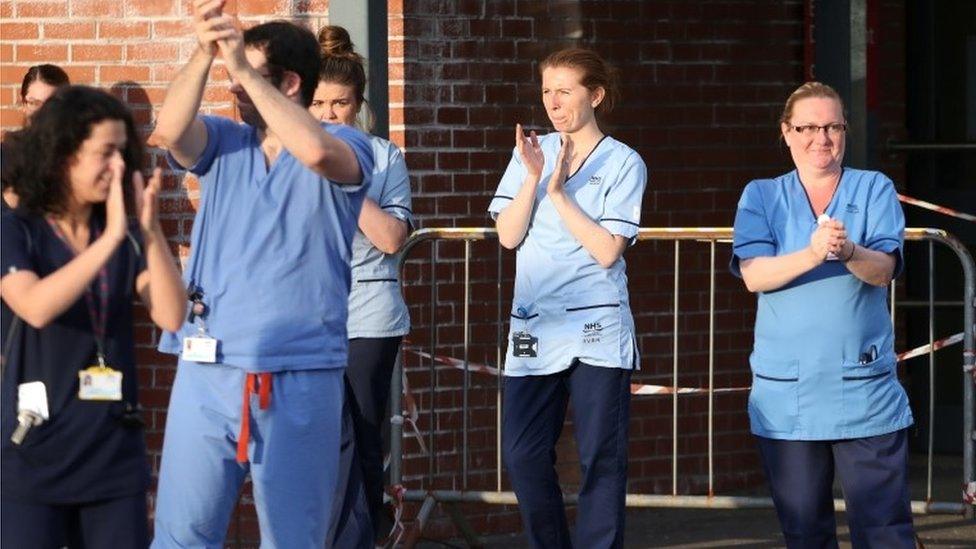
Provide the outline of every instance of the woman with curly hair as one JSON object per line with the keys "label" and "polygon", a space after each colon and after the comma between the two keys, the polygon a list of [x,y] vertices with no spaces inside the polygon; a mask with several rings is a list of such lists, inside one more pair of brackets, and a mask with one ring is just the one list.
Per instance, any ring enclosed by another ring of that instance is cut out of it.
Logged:
{"label": "woman with curly hair", "polygon": [[8,155],[17,167],[12,185],[22,200],[17,210],[5,212],[0,223],[2,239],[0,293],[6,314],[17,315],[7,339],[0,411],[0,520],[3,524],[0,545],[12,547],[145,547],[148,542],[145,492],[149,479],[137,393],[132,302],[138,294],[155,325],[171,331],[181,326],[186,296],[158,218],[159,170],[145,185],[139,169],[144,154],[130,113],[120,101],[100,90],[78,86],[59,89],[33,116],[30,126],[13,134]]}

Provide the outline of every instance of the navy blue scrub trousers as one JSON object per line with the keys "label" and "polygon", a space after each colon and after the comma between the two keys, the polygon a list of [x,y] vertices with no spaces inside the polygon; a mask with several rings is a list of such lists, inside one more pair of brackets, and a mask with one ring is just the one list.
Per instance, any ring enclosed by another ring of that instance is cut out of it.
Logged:
{"label": "navy blue scrub trousers", "polygon": [[66,546],[72,549],[145,549],[149,544],[146,496],[143,491],[133,495],[88,503],[58,505],[31,503],[10,499],[0,500],[0,521],[2,525],[0,543],[4,548],[60,549]]}
{"label": "navy blue scrub trousers", "polygon": [[908,480],[907,428],[890,434],[846,440],[824,441],[777,440],[757,436],[762,461],[788,549],[838,548],[832,490],[835,468],[839,475],[846,503],[853,548],[915,549]]}
{"label": "navy blue scrub trousers", "polygon": [[518,501],[524,529],[531,544],[536,548],[555,549],[572,547],[559,481],[554,465],[556,460],[555,447],[563,428],[568,402],[572,401],[574,426],[581,471],[576,530],[576,547],[591,549],[619,548],[623,546],[627,473],[627,452],[631,370],[591,366],[577,361],[568,370],[550,375],[506,377],[504,388],[503,451],[509,477]]}

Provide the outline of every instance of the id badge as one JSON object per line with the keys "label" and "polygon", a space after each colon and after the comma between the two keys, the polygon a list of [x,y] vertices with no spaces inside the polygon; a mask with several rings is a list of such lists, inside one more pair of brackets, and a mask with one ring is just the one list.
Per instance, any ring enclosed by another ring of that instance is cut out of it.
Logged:
{"label": "id badge", "polygon": [[96,365],[83,370],[79,371],[79,384],[78,399],[92,401],[122,401],[122,372],[104,366]]}
{"label": "id badge", "polygon": [[183,340],[183,348],[181,356],[184,360],[202,363],[216,363],[216,356],[218,340],[207,335],[195,335],[197,336],[185,337]]}
{"label": "id badge", "polygon": [[17,405],[18,413],[26,410],[34,412],[45,420],[49,420],[49,410],[45,384],[40,381],[35,381],[18,384],[18,398]]}
{"label": "id badge", "polygon": [[512,352],[514,357],[526,357],[533,358],[537,357],[538,349],[538,338],[526,332],[517,332],[512,335]]}

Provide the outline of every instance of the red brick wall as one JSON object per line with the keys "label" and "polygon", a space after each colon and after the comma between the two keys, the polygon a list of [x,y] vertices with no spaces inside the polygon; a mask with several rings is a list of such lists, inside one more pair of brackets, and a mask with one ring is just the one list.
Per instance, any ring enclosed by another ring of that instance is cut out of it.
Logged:
{"label": "red brick wall", "polygon": [[[730,226],[738,194],[749,179],[782,173],[789,168],[788,154],[778,142],[775,123],[784,98],[802,79],[802,2],[569,1],[463,0],[389,0],[390,107],[391,139],[404,146],[412,177],[415,210],[421,227],[488,225],[484,211],[511,153],[513,126],[517,121],[545,132],[549,125],[539,100],[537,62],[555,48],[577,44],[594,48],[621,68],[623,100],[606,122],[603,129],[641,152],[651,176],[643,207],[644,226]],[[8,0],[0,4],[0,126],[8,130],[20,124],[17,93],[23,72],[32,64],[49,61],[66,67],[74,82],[113,88],[132,106],[146,131],[171,79],[195,46],[189,27],[188,1]],[[644,242],[627,251],[632,302],[643,354],[637,382],[671,385],[673,245]],[[726,270],[728,244],[717,248],[715,387],[749,385],[746,355],[750,346],[754,300]],[[708,246],[687,243],[682,246],[680,310],[680,386],[701,387],[707,384]],[[671,493],[671,397],[634,397],[631,414],[630,491]],[[746,486],[759,481],[754,449],[747,432],[744,394],[715,397],[716,492]],[[435,488],[463,487],[461,458],[461,373],[437,368]],[[496,365],[496,246],[477,242],[472,248],[471,360]],[[495,489],[495,379],[473,374],[470,394],[468,484],[469,489]],[[881,115],[884,135],[902,132],[904,101],[903,13],[892,0],[881,11]],[[462,357],[462,245],[443,243],[435,260],[438,285],[438,353]],[[142,398],[147,411],[150,452],[156,469],[174,361],[153,351],[156,334],[144,319],[139,334]],[[706,402],[703,397],[680,398],[678,493],[706,493]],[[406,276],[414,326],[410,344],[427,352],[431,315],[427,246],[414,252]],[[165,229],[185,256],[197,191],[194,181],[169,177],[163,202]],[[327,1],[237,0],[238,10],[246,24],[275,17],[293,17],[315,28],[326,22]],[[469,505],[462,508],[481,533],[517,529],[515,510]],[[431,426],[427,365],[407,352],[408,377],[422,413],[417,424],[425,435]],[[405,475],[409,487],[422,487],[428,460],[412,437],[406,439]],[[203,104],[208,111],[230,114],[233,109],[218,67]],[[561,479],[573,491],[578,477],[569,427],[559,450]],[[255,541],[254,511],[248,507],[231,524],[232,539]],[[502,312],[510,303],[513,253],[503,253]],[[432,536],[455,533],[441,512],[427,530]]]}

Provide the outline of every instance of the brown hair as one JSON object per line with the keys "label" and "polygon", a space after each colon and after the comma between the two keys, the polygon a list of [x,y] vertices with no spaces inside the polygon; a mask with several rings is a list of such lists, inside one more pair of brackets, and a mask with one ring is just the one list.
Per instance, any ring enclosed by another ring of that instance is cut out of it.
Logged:
{"label": "brown hair", "polygon": [[780,124],[788,124],[792,118],[795,104],[802,99],[811,98],[828,98],[836,100],[841,106],[842,113],[846,120],[846,114],[843,101],[837,91],[831,86],[815,81],[805,83],[792,92],[785,104],[784,109],[779,120]]}
{"label": "brown hair", "polygon": [[20,93],[21,100],[25,100],[30,85],[37,81],[40,81],[56,88],[71,84],[69,78],[65,71],[56,65],[48,64],[41,64],[30,67],[23,78]]}
{"label": "brown hair", "polygon": [[[318,34],[318,38],[322,59],[319,77],[319,81],[339,84],[352,87],[357,103],[361,107],[367,103],[364,95],[367,81],[364,65],[365,59],[355,51],[348,31],[344,27],[333,25],[328,25],[321,28]],[[372,115],[367,104],[365,128],[368,132],[373,124]]]}
{"label": "brown hair", "polygon": [[612,111],[613,107],[620,99],[618,71],[595,52],[591,50],[580,48],[569,48],[554,52],[544,59],[539,66],[540,76],[544,70],[551,67],[565,67],[574,68],[582,72],[581,84],[592,92],[601,87],[605,90],[605,97],[596,108],[597,114],[606,114]]}

